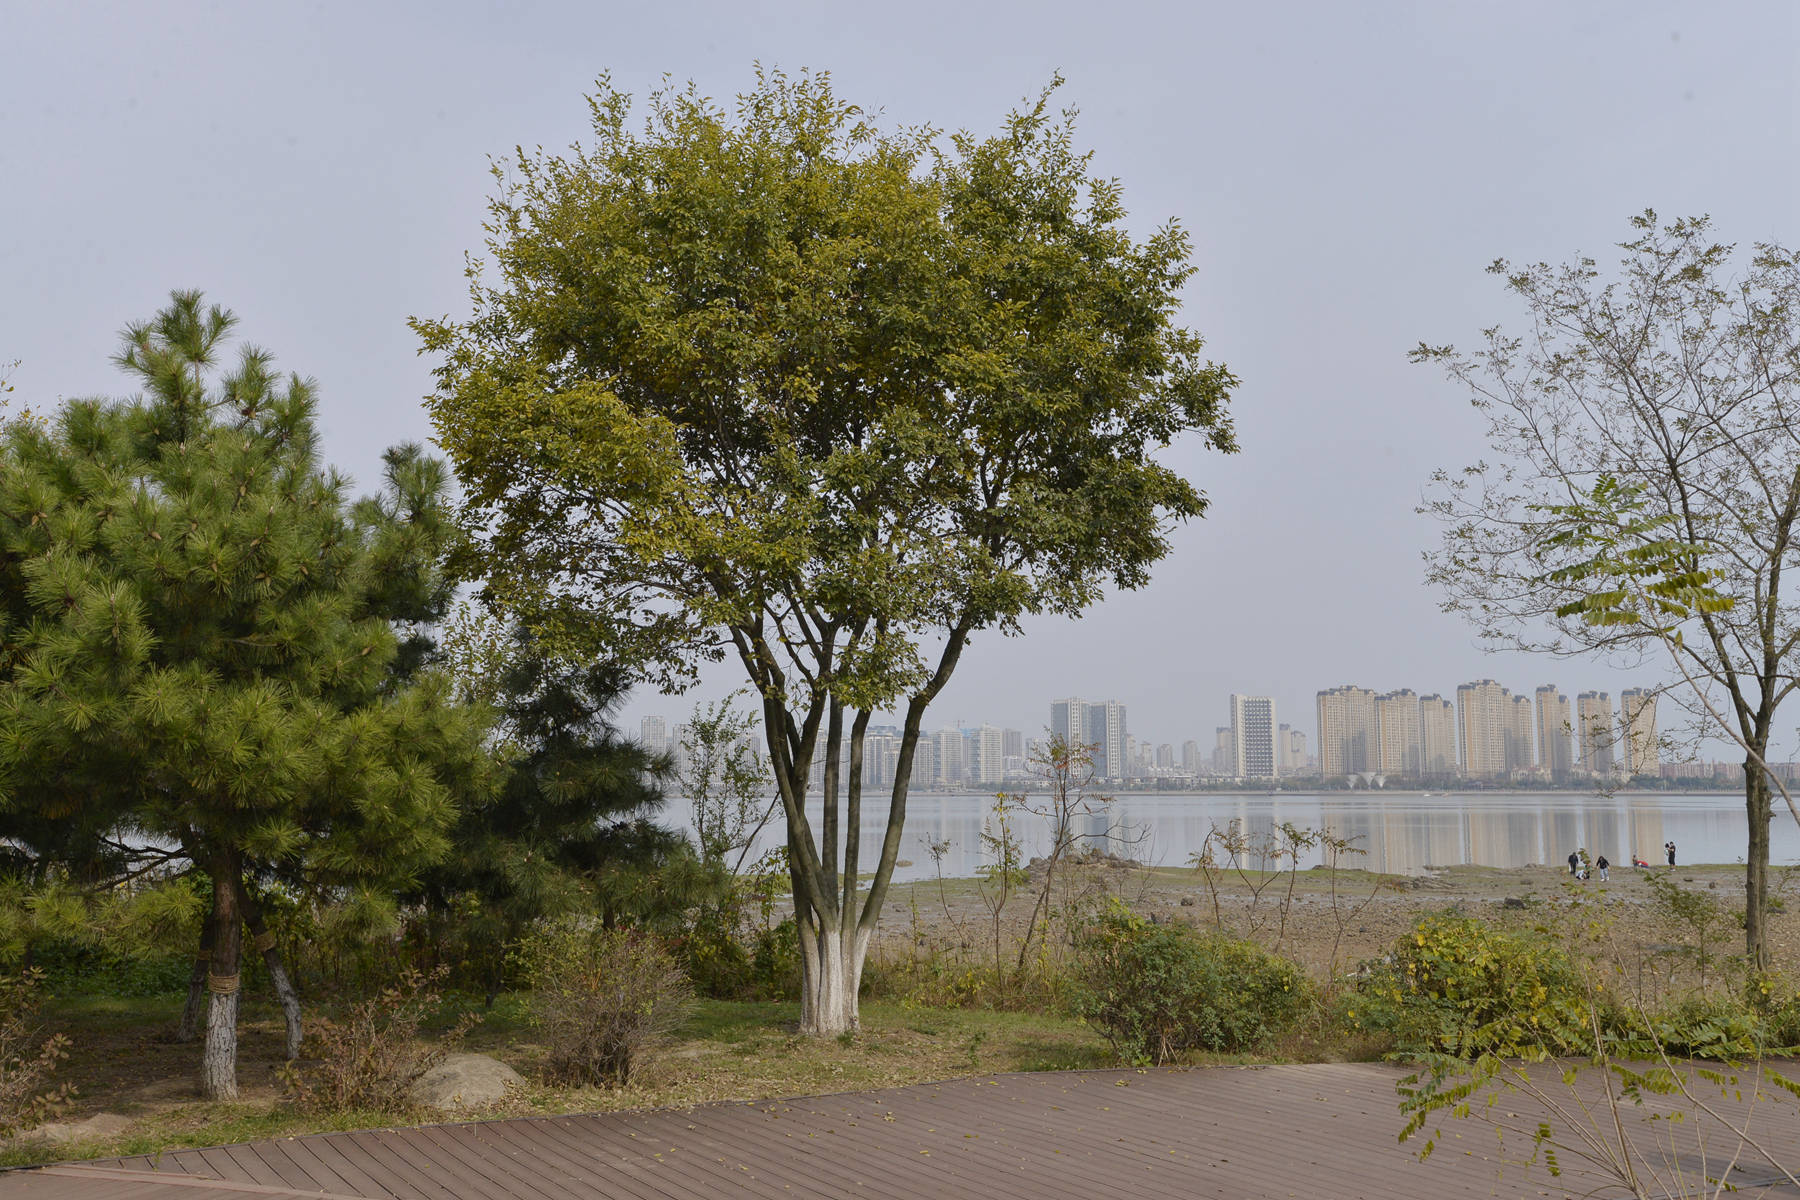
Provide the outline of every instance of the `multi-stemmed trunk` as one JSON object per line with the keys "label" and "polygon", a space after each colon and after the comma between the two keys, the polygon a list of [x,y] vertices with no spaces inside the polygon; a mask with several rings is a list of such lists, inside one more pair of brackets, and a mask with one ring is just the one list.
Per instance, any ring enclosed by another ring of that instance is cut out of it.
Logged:
{"label": "multi-stemmed trunk", "polygon": [[[772,679],[761,679],[765,730],[778,791],[787,818],[789,866],[801,960],[801,1033],[829,1037],[860,1030],[858,995],[867,951],[898,859],[912,769],[924,712],[952,674],[968,635],[967,621],[953,628],[928,683],[909,698],[880,854],[864,890],[860,859],[863,750],[871,710],[859,707],[848,731],[848,761],[844,762],[843,702],[826,690],[814,694],[802,721],[797,725],[782,699],[786,692]],[[824,725],[822,776],[823,812],[817,842],[805,809],[812,760]],[[772,657],[746,654],[754,679],[758,668],[773,662]],[[845,800],[840,823],[839,792]]]}
{"label": "multi-stemmed trunk", "polygon": [[230,1101],[237,1097],[236,1064],[245,930],[250,934],[250,948],[260,955],[284,1013],[286,1058],[297,1059],[302,1041],[302,1015],[299,1000],[261,908],[244,882],[242,857],[234,851],[220,851],[205,859],[212,878],[211,902],[190,981],[189,992],[178,1033],[183,1041],[197,1036],[201,1013],[204,1007],[204,1036],[201,1067],[202,1093],[210,1100]]}

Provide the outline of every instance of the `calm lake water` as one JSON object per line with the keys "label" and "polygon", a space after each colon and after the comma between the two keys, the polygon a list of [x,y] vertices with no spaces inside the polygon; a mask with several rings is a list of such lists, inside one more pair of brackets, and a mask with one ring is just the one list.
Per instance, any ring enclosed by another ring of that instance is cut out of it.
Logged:
{"label": "calm lake water", "polygon": [[[1272,833],[1282,821],[1353,840],[1366,854],[1346,858],[1343,865],[1413,874],[1429,866],[1468,864],[1502,867],[1560,863],[1578,846],[1624,866],[1633,852],[1654,863],[1662,863],[1664,841],[1677,842],[1679,863],[1731,863],[1743,860],[1747,827],[1742,794],[1628,795],[1604,797],[1580,793],[1389,794],[1376,792],[1288,793],[1127,794],[1082,827],[1100,845],[1110,824],[1110,850],[1154,865],[1185,866],[1212,829],[1236,820],[1254,836]],[[946,877],[969,877],[991,859],[981,845],[982,823],[994,805],[992,794],[921,794],[910,797],[897,880],[929,878],[935,869],[926,843],[949,840],[942,867]],[[1800,863],[1800,831],[1777,797],[1771,857],[1776,864]],[[1014,827],[1028,857],[1043,853],[1049,836],[1042,820],[1019,812]],[[863,827],[863,861],[870,864],[879,853],[886,797]],[[685,800],[671,800],[667,819],[685,824],[689,812]],[[776,844],[781,839],[779,813],[757,849]],[[1303,867],[1319,862],[1316,852],[1301,863]]]}

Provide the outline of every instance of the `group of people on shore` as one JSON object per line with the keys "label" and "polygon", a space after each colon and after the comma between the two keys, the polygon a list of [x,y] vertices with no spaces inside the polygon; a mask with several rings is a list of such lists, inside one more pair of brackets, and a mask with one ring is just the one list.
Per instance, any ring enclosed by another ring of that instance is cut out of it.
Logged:
{"label": "group of people on shore", "polygon": [[[1567,859],[1573,879],[1586,882],[1592,872],[1597,870],[1600,881],[1608,881],[1611,863],[1603,854],[1590,861],[1586,848],[1580,848],[1570,853]],[[1663,846],[1668,867],[1673,868],[1676,864],[1676,844],[1669,840]],[[1634,854],[1632,860],[1633,867],[1648,868],[1650,863]]]}

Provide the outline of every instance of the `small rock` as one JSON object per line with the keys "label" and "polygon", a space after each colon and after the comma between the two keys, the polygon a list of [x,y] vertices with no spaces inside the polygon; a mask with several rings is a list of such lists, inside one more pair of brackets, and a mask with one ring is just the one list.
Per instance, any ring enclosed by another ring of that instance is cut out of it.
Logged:
{"label": "small rock", "polygon": [[1523,898],[1515,897],[1506,897],[1503,901],[1503,908],[1510,909],[1524,909],[1528,906]]}
{"label": "small rock", "polygon": [[413,1083],[410,1092],[411,1099],[420,1106],[440,1111],[481,1108],[497,1103],[504,1099],[510,1089],[523,1086],[525,1081],[512,1067],[489,1056],[471,1053],[451,1054]]}
{"label": "small rock", "polygon": [[1181,896],[1180,905],[1184,907],[1192,907],[1197,905],[1197,901],[1195,897],[1190,895]]}
{"label": "small rock", "polygon": [[133,1125],[132,1119],[119,1114],[102,1112],[79,1121],[45,1123],[30,1131],[29,1136],[57,1143],[71,1143],[120,1136]]}

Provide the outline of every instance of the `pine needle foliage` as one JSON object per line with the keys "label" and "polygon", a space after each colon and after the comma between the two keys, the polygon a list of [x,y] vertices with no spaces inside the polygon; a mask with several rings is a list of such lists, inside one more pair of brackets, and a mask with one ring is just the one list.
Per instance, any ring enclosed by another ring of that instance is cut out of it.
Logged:
{"label": "pine needle foliage", "polygon": [[214,883],[213,975],[236,980],[239,898],[249,877],[276,874],[326,887],[406,881],[443,856],[458,794],[478,793],[488,775],[481,711],[453,703],[448,680],[425,669],[413,627],[440,612],[450,593],[438,570],[450,524],[442,469],[411,446],[389,452],[383,494],[356,505],[347,496],[348,480],[319,462],[315,386],[296,375],[280,376],[266,350],[242,348],[233,370],[219,372],[233,315],[183,291],[152,320],[127,327],[117,363],[142,383],[143,395],[125,401],[74,400],[48,423],[8,426],[0,451],[0,833],[65,826],[179,847]]}

